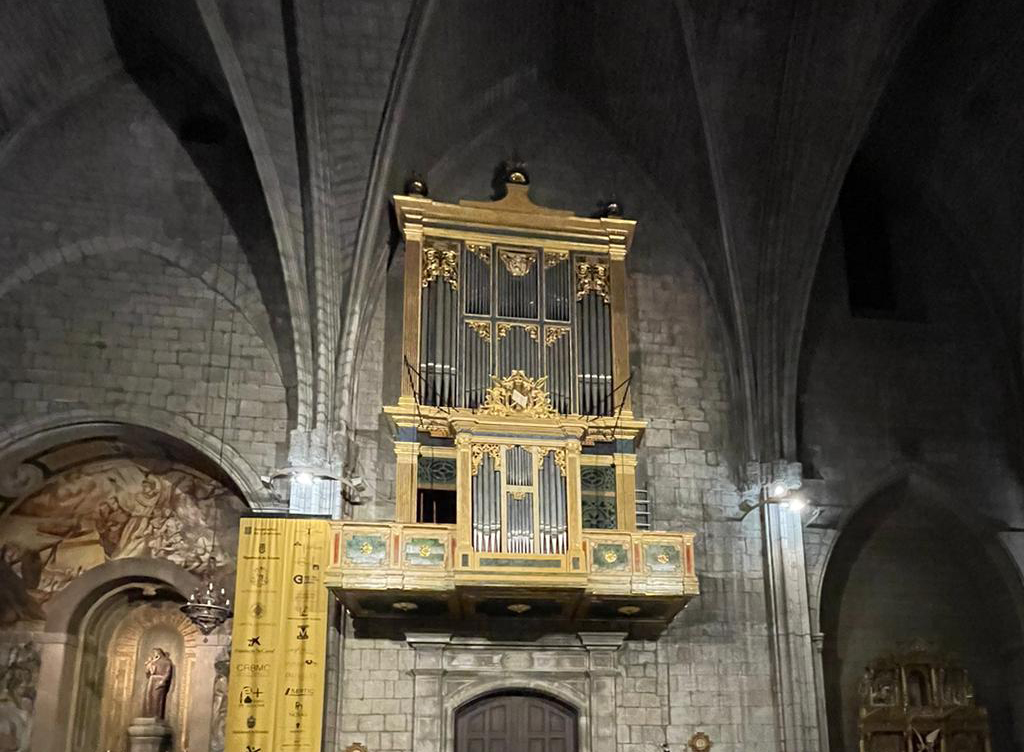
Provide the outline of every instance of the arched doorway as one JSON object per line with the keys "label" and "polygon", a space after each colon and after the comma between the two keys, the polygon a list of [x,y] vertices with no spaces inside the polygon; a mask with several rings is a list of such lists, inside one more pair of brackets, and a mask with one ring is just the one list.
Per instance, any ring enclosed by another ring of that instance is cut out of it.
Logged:
{"label": "arched doorway", "polygon": [[821,625],[825,638],[822,657],[831,751],[841,752],[857,751],[860,682],[869,663],[887,654],[896,653],[918,640],[955,657],[974,685],[976,702],[988,711],[994,749],[1019,749],[1024,712],[1024,686],[1018,677],[1024,658],[1017,605],[1022,597],[1008,558],[1000,550],[992,532],[977,529],[936,499],[936,488],[913,476],[885,488],[863,506],[844,529],[833,550],[822,587]]}
{"label": "arched doorway", "polygon": [[516,750],[529,750],[533,752],[576,752],[578,719],[576,711],[559,701],[540,695],[525,693],[505,693],[489,695],[471,702],[458,710],[455,717],[455,752],[512,752]]}

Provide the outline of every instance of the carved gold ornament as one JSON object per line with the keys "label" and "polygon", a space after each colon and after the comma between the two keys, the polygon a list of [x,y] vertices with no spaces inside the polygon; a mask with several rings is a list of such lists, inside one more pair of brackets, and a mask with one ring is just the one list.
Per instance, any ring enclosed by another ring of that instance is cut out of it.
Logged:
{"label": "carved gold ornament", "polygon": [[511,604],[507,606],[507,610],[517,614],[521,614],[531,610],[531,606],[529,604],[517,603],[515,604]]}
{"label": "carved gold ornament", "polygon": [[471,448],[471,473],[473,476],[477,475],[484,456],[488,455],[492,457],[494,468],[501,469],[502,446],[495,444],[473,444]]}
{"label": "carved gold ornament", "polygon": [[490,322],[477,320],[466,320],[466,325],[485,341],[490,342],[491,340],[491,329]]}
{"label": "carved gold ornament", "polygon": [[581,299],[587,294],[592,292],[601,296],[605,303],[609,303],[609,274],[607,264],[597,261],[591,262],[581,261],[576,264],[577,287],[576,292],[577,301]]}
{"label": "carved gold ornament", "polygon": [[563,477],[566,475],[567,469],[566,470],[567,455],[566,451],[563,447],[562,449],[552,449],[547,453],[553,453],[554,457],[554,461],[560,472]]}
{"label": "carved gold ornament", "polygon": [[545,268],[550,268],[568,259],[568,251],[562,251],[544,250],[544,264]]}
{"label": "carved gold ornament", "polygon": [[357,742],[346,747],[344,752],[368,752],[368,748],[361,743]]}
{"label": "carved gold ornament", "polygon": [[604,560],[608,563],[615,563],[618,559],[618,554],[613,550],[606,550],[603,555]]}
{"label": "carved gold ornament", "polygon": [[360,547],[360,552],[365,555],[368,555],[372,553],[373,549],[372,545],[368,542],[364,542]]}
{"label": "carved gold ornament", "polygon": [[697,732],[689,740],[688,745],[693,752],[707,752],[713,745],[708,735],[703,732]]}
{"label": "carved gold ornament", "polygon": [[550,325],[546,325],[544,338],[546,346],[550,346],[558,341],[558,340],[569,332],[569,327],[565,326]]}
{"label": "carved gold ornament", "polygon": [[626,606],[622,606],[617,609],[620,614],[627,616],[632,616],[640,612],[640,608],[637,606],[632,606],[628,605]]}
{"label": "carved gold ornament", "polygon": [[520,370],[513,370],[509,376],[502,379],[494,376],[492,385],[488,390],[484,404],[476,412],[482,414],[497,416],[550,417],[557,415],[556,411],[551,407],[550,397],[546,389],[547,376],[535,380],[528,377]]}
{"label": "carved gold ornament", "polygon": [[431,546],[424,544],[419,549],[419,556],[422,558],[429,558],[432,552]]}
{"label": "carved gold ornament", "polygon": [[471,252],[489,266],[491,261],[491,248],[490,244],[467,242],[466,247],[467,251]]}
{"label": "carved gold ornament", "polygon": [[458,244],[450,241],[439,241],[435,240],[424,246],[422,253],[422,266],[421,281],[422,287],[427,287],[429,283],[439,278],[449,283],[454,291],[458,289]]}
{"label": "carved gold ornament", "polygon": [[669,562],[669,556],[664,553],[660,553],[656,558],[659,563],[665,564]]}
{"label": "carved gold ornament", "polygon": [[499,250],[499,257],[509,273],[514,277],[524,277],[529,273],[536,258],[536,254],[531,252],[521,252],[505,250]]}

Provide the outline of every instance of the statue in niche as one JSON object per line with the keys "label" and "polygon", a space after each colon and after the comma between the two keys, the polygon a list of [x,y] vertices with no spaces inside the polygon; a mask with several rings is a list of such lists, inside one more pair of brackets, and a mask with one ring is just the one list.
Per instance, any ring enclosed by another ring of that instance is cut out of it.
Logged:
{"label": "statue in niche", "polygon": [[174,671],[174,666],[167,652],[161,648],[154,648],[145,664],[146,685],[144,692],[141,716],[147,718],[165,719],[166,701]]}
{"label": "statue in niche", "polygon": [[878,670],[868,667],[861,681],[861,694],[865,705],[872,706],[889,706],[895,704],[895,685],[896,681],[895,672],[891,670]]}

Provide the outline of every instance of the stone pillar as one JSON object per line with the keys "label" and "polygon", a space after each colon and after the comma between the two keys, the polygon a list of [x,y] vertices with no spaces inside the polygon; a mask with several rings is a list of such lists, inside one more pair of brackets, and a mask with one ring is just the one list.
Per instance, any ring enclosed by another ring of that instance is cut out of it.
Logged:
{"label": "stone pillar", "polygon": [[31,745],[32,752],[64,752],[67,746],[69,709],[72,703],[74,669],[78,650],[78,640],[75,636],[62,633],[43,632],[34,634],[32,638],[40,650],[40,668],[34,712],[35,721],[32,728]]}
{"label": "stone pillar", "polygon": [[171,737],[171,729],[164,719],[139,717],[134,719],[129,726],[127,733],[129,745],[129,752],[164,752],[170,747]]}
{"label": "stone pillar", "polygon": [[617,752],[617,713],[616,680],[618,674],[617,653],[627,634],[620,632],[597,633],[593,632],[580,632],[579,639],[588,652],[588,673],[590,684],[590,710],[589,717],[590,727],[591,752]]}
{"label": "stone pillar", "polygon": [[766,503],[761,508],[764,543],[766,594],[775,696],[778,719],[780,752],[798,752],[818,748],[820,741],[817,700],[817,685],[815,677],[801,517],[776,503]]}
{"label": "stone pillar", "polygon": [[824,681],[823,660],[823,648],[825,635],[821,632],[813,632],[811,636],[813,655],[813,665],[815,686],[819,744],[819,749],[824,750],[829,749],[827,706]]}
{"label": "stone pillar", "polygon": [[414,749],[410,752],[442,752],[443,726],[444,721],[442,696],[443,654],[445,647],[450,641],[452,635],[446,634],[422,633],[408,633],[405,638],[415,652],[413,675],[414,684],[413,699]]}
{"label": "stone pillar", "polygon": [[[337,436],[329,434],[322,426],[309,431],[297,429],[290,432],[288,463],[290,467],[322,467],[339,476],[342,471],[342,464],[335,445]],[[340,482],[321,478],[315,478],[308,484],[293,482],[289,487],[288,511],[293,514],[333,516],[336,520],[342,516]]]}

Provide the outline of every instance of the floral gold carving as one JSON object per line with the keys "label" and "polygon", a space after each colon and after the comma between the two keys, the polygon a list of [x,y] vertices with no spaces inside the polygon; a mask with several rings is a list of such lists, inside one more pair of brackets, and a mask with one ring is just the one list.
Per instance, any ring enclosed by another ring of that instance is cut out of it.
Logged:
{"label": "floral gold carving", "polygon": [[609,303],[609,272],[607,264],[597,261],[581,261],[576,264],[576,294],[577,300],[582,299],[587,294],[592,292],[601,296],[605,303]]}
{"label": "floral gold carving", "polygon": [[510,274],[515,277],[523,277],[527,275],[532,267],[537,255],[531,252],[521,252],[506,250],[499,250],[499,257]]}
{"label": "floral gold carving", "polygon": [[567,454],[565,449],[552,449],[548,452],[554,455],[554,459],[555,465],[559,468],[560,474],[564,477],[567,471],[566,460]]}
{"label": "floral gold carving", "polygon": [[618,554],[613,550],[606,550],[603,554],[604,560],[608,563],[615,563],[618,559]]}
{"label": "floral gold carving", "polygon": [[513,370],[510,375],[504,378],[492,377],[493,381],[492,385],[488,390],[484,404],[477,409],[478,413],[497,416],[551,417],[557,414],[550,404],[550,396],[546,389],[547,377],[532,379],[519,370]]}
{"label": "floral gold carving", "polygon": [[490,322],[478,320],[470,320],[466,319],[466,325],[485,341],[490,342],[491,340],[491,329]]}
{"label": "floral gold carving", "polygon": [[556,342],[569,332],[569,327],[565,326],[547,325],[545,328],[545,345],[550,346]]}
{"label": "floral gold carving", "polygon": [[530,337],[535,341],[539,341],[540,330],[538,325],[534,324],[524,324],[504,322],[497,322],[497,339],[503,339],[513,327],[525,330]]}
{"label": "floral gold carving", "polygon": [[502,446],[495,444],[473,444],[471,448],[471,473],[473,476],[477,475],[484,456],[488,455],[492,457],[495,468],[500,468],[501,464],[502,450]]}
{"label": "floral gold carving", "polygon": [[568,252],[566,251],[544,250],[544,264],[545,268],[550,268],[568,259]]}
{"label": "floral gold carving", "polygon": [[431,240],[425,245],[422,251],[422,264],[421,283],[423,287],[427,287],[429,283],[439,278],[447,282],[454,290],[458,290],[458,244],[451,241],[445,241]]}
{"label": "floral gold carving", "polygon": [[482,260],[485,264],[490,265],[491,259],[491,245],[484,243],[466,242],[466,250],[472,253]]}

